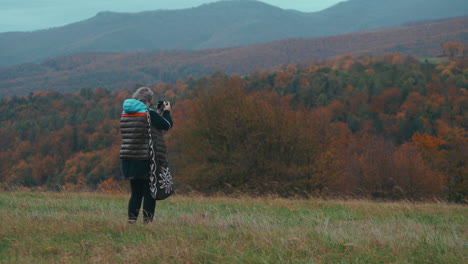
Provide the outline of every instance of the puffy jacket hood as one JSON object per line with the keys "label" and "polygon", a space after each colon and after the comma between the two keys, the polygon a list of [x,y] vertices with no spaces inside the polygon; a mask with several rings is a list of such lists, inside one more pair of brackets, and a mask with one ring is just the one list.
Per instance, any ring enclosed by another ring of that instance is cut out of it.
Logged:
{"label": "puffy jacket hood", "polygon": [[147,106],[142,102],[138,100],[134,99],[128,99],[123,102],[123,112],[126,113],[130,114],[131,113],[146,112]]}

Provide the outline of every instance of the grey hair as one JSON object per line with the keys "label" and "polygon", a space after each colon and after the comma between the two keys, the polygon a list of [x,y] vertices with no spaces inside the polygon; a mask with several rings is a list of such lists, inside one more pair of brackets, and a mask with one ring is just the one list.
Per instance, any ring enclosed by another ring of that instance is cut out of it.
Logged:
{"label": "grey hair", "polygon": [[141,101],[146,101],[151,102],[153,99],[154,92],[148,87],[141,87],[136,90],[137,91],[133,94],[132,98]]}

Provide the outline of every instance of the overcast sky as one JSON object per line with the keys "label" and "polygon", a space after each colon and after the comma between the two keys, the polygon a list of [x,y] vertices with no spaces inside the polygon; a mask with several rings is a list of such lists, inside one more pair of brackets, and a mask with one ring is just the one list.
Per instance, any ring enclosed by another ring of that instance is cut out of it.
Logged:
{"label": "overcast sky", "polygon": [[[53,27],[61,26],[89,18],[101,11],[134,12],[163,9],[179,9],[195,7],[205,3],[216,2],[216,0],[0,0],[0,32],[15,31],[28,31]],[[344,0],[263,0],[261,1],[284,9],[293,9],[305,12],[312,12],[322,10]]]}

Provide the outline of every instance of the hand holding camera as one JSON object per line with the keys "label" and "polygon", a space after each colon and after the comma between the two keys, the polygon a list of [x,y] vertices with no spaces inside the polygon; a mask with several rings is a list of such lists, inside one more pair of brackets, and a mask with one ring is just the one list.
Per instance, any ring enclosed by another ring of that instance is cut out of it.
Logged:
{"label": "hand holding camera", "polygon": [[165,101],[164,104],[164,109],[162,110],[166,110],[170,111],[171,109],[171,103],[169,101]]}
{"label": "hand holding camera", "polygon": [[167,110],[170,111],[171,109],[171,105],[169,101],[159,101],[157,107],[158,110],[163,111]]}

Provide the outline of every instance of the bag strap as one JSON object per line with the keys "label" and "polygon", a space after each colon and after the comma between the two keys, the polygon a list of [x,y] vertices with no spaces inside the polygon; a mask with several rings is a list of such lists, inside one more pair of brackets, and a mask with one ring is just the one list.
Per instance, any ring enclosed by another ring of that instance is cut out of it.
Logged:
{"label": "bag strap", "polygon": [[149,177],[150,181],[150,188],[151,196],[155,199],[156,199],[158,190],[157,189],[157,165],[155,152],[154,148],[152,135],[151,128],[151,118],[149,109],[147,107],[146,111],[149,127],[148,131],[149,135],[149,144],[150,164],[150,173]]}

